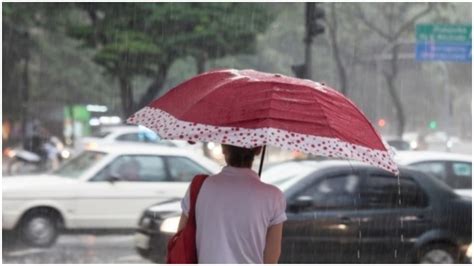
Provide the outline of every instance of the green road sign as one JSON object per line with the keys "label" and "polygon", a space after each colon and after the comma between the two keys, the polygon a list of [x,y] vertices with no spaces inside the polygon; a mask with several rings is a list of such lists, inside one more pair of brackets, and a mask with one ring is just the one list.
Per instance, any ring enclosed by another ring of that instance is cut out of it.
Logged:
{"label": "green road sign", "polygon": [[472,26],[465,24],[417,24],[416,27],[416,38],[417,42],[424,41],[456,43],[460,42],[465,43],[471,43]]}

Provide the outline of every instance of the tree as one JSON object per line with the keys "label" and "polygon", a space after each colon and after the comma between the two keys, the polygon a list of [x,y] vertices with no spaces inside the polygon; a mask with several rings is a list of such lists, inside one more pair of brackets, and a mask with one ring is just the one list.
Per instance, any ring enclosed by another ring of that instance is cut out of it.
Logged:
{"label": "tree", "polygon": [[[109,75],[113,76],[119,80],[124,116],[129,115],[149,102],[159,93],[162,88],[171,64],[176,60],[190,55],[196,59],[198,70],[203,71],[207,58],[216,58],[231,54],[252,52],[255,46],[256,36],[259,32],[263,31],[270,20],[263,6],[259,4],[223,3],[118,3],[111,4],[97,3],[82,3],[78,6],[87,13],[90,19],[90,23],[72,27],[70,32],[73,37],[83,41],[86,46],[98,49],[94,60],[103,67]],[[133,99],[132,80],[140,75],[151,79],[151,83],[137,102]],[[246,18],[250,14],[250,23]]]}
{"label": "tree", "polygon": [[[57,9],[49,3],[4,3],[2,11],[3,18],[2,25],[3,34],[2,45],[3,58],[2,65],[3,68],[2,73],[3,77],[2,84],[4,94],[9,97],[4,97],[2,102],[6,117],[12,120],[22,120],[23,130],[29,118],[29,108],[32,91],[30,79],[31,79],[31,67],[34,55],[39,53],[38,29],[42,27],[48,27],[55,30],[54,26],[60,19],[57,15]],[[48,11],[49,15],[45,15]]]}
{"label": "tree", "polygon": [[29,84],[28,82],[30,58],[31,51],[35,48],[36,42],[30,37],[30,27],[33,23],[35,11],[26,5],[17,5],[10,3],[4,3],[2,13],[3,17],[2,28],[3,32],[2,45],[2,52],[3,56],[2,65],[2,74],[3,76],[2,85],[4,93],[10,97],[3,97],[3,108],[13,114],[13,119],[19,119],[26,120],[26,108],[28,100],[29,90]]}
{"label": "tree", "polygon": [[[398,119],[397,135],[401,137],[405,129],[406,117],[401,99],[397,90],[397,79],[399,72],[399,47],[398,42],[402,36],[414,28],[414,23],[418,20],[434,11],[434,4],[430,3],[417,5],[412,3],[393,3],[373,4],[373,3],[363,9],[361,4],[356,6],[356,15],[361,22],[386,42],[386,49],[390,55],[390,58],[388,70],[383,70],[383,76],[387,84],[389,92],[397,113]],[[377,17],[386,20],[382,23],[376,19],[370,19],[366,16],[365,9],[376,8]],[[383,28],[381,25],[387,25]]]}
{"label": "tree", "polygon": [[152,13],[151,4],[129,3],[115,3],[111,4],[99,3],[79,3],[78,7],[84,10],[88,15],[90,20],[88,24],[71,25],[69,28],[69,35],[82,41],[86,47],[90,47],[96,49],[96,53],[94,59],[96,63],[103,67],[107,74],[116,78],[119,85],[123,113],[126,117],[135,110],[134,103],[132,83],[132,79],[137,75],[152,76],[156,73],[156,68],[161,65],[165,58],[162,47],[156,45],[150,36],[146,34],[147,20]]}
{"label": "tree", "polygon": [[[78,42],[67,37],[65,31],[66,25],[76,23],[84,18],[73,4],[59,3],[4,3],[3,8],[3,61],[3,118],[13,125],[21,122],[24,131],[28,122],[37,119],[53,134],[62,137],[63,129],[63,106],[74,104],[104,104],[109,106],[109,111],[113,113],[116,106],[115,95],[110,92],[110,80],[100,74],[100,67],[92,62],[90,49],[77,49]],[[23,137],[22,135],[11,135],[10,141],[16,141]]]}
{"label": "tree", "polygon": [[339,17],[336,13],[336,3],[333,2],[329,4],[330,6],[330,10],[329,15],[327,21],[327,27],[332,48],[332,53],[334,60],[336,63],[340,84],[339,90],[345,95],[347,95],[347,72],[345,67],[345,63],[343,61],[343,57],[340,50],[340,45],[338,33],[339,33]]}

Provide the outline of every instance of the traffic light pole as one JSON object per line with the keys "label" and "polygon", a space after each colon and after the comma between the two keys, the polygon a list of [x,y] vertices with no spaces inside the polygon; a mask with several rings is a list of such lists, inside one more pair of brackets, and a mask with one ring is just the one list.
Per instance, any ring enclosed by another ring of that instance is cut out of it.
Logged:
{"label": "traffic light pole", "polygon": [[315,3],[313,2],[307,2],[306,5],[306,24],[305,22],[306,33],[304,41],[305,45],[305,62],[304,75],[306,79],[312,79],[312,42],[313,38],[312,29],[312,21],[311,21],[314,17]]}
{"label": "traffic light pole", "polygon": [[313,38],[318,35],[324,33],[324,25],[320,24],[320,20],[324,20],[325,16],[325,13],[323,9],[317,6],[317,3],[313,2],[308,2],[310,3],[306,3],[305,10],[305,35],[304,39],[305,49],[305,54],[304,63],[299,65],[293,65],[292,69],[296,76],[300,78],[312,79],[312,46]]}

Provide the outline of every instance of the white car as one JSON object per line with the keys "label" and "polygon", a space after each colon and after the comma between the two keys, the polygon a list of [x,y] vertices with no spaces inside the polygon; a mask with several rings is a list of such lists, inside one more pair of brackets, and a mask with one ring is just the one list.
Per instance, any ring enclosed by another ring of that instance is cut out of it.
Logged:
{"label": "white car", "polygon": [[88,137],[84,137],[76,140],[75,147],[76,151],[81,151],[86,148],[90,149],[99,147],[100,145],[113,143],[118,142],[153,143],[173,147],[177,146],[172,141],[160,139],[158,135],[152,131],[144,127],[138,126],[130,126],[125,125],[121,126],[117,126],[105,127],[100,131]]}
{"label": "white car", "polygon": [[59,230],[94,229],[121,230],[134,228],[141,212],[150,205],[172,199],[183,197],[191,179],[198,173],[214,174],[222,170],[220,165],[204,157],[184,149],[161,147],[157,149],[155,145],[131,144],[114,145],[83,151],[80,155],[72,159],[51,174],[32,176],[4,177],[2,181],[3,203],[2,214],[3,230],[14,230],[19,233],[22,240],[28,244],[35,246],[49,246],[55,242]]}
{"label": "white car", "polygon": [[85,149],[90,149],[97,148],[105,144],[122,143],[147,143],[156,144],[164,146],[184,148],[193,150],[196,153],[203,154],[202,145],[196,144],[190,144],[186,141],[178,140],[168,140],[162,139],[153,131],[143,126],[125,125],[113,126],[105,127],[100,131],[90,136],[78,139],[75,143],[75,152],[77,153]]}
{"label": "white car", "polygon": [[420,151],[398,151],[395,158],[398,164],[406,166],[410,166],[422,171],[430,173],[454,189],[457,194],[470,198],[472,198],[472,157],[468,155],[442,152]]}

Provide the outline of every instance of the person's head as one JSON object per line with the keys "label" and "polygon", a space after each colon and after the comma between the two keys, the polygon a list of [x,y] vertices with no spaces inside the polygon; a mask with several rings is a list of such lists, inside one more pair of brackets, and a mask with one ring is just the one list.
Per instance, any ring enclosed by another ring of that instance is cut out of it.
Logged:
{"label": "person's head", "polygon": [[222,149],[227,165],[234,167],[242,167],[251,168],[255,156],[260,154],[262,147],[258,147],[249,149],[230,145],[222,144]]}

